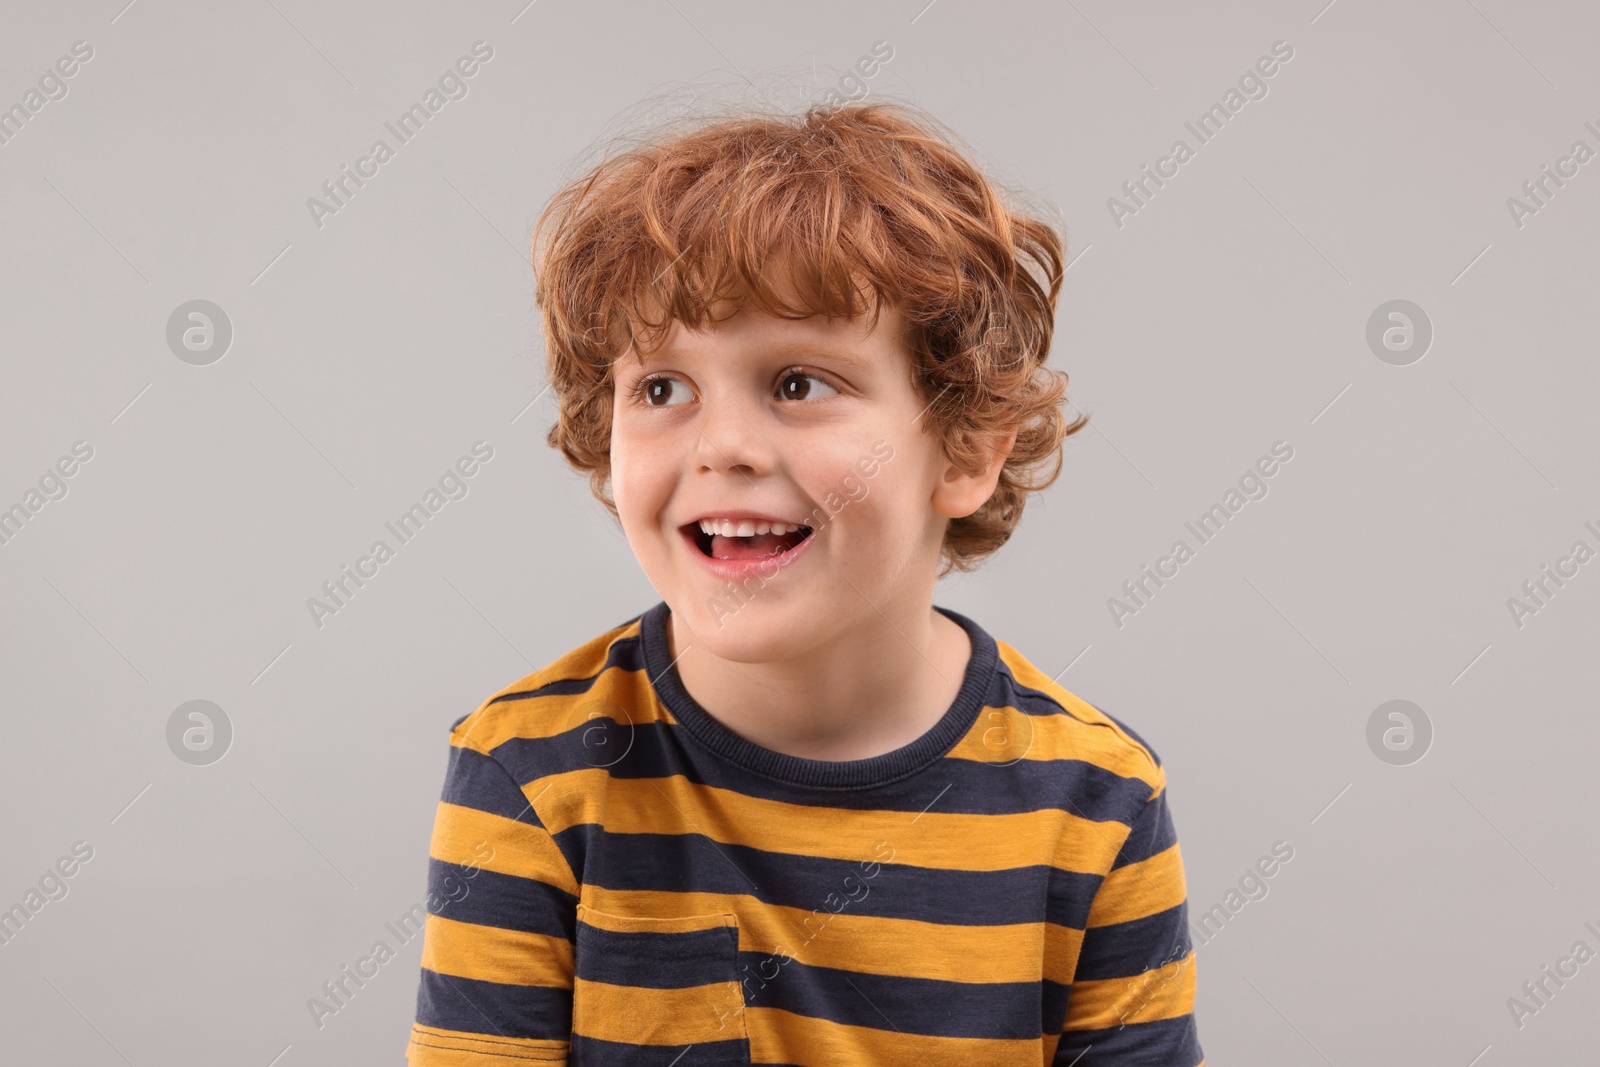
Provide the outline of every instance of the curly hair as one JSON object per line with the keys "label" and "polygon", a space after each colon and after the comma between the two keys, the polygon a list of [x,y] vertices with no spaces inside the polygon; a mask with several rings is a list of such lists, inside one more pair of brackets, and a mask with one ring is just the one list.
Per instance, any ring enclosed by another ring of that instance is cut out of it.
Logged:
{"label": "curly hair", "polygon": [[1063,267],[1064,241],[1057,227],[1006,206],[997,187],[956,145],[956,136],[906,104],[876,103],[836,107],[814,104],[798,114],[766,114],[748,109],[685,129],[662,126],[558,189],[535,226],[532,258],[547,353],[548,380],[560,407],[546,440],[588,477],[594,495],[617,517],[609,491],[613,364],[636,345],[646,352],[674,322],[702,331],[724,300],[750,304],[779,318],[856,317],[890,304],[907,319],[914,387],[927,405],[920,425],[941,440],[947,458],[964,472],[979,474],[996,440],[1017,432],[992,496],[972,515],[950,520],[943,543],[941,575],[971,569],[1006,543],[1020,520],[1027,494],[1051,486],[1061,472],[1063,441],[1088,423],[1084,414],[1068,424],[1061,411],[1068,375],[1046,367]]}

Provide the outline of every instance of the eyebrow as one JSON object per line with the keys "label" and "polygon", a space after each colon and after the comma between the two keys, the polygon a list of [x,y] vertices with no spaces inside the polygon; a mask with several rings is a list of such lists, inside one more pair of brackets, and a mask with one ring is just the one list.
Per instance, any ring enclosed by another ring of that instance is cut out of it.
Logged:
{"label": "eyebrow", "polygon": [[[773,346],[766,351],[789,358],[809,358],[832,362],[860,370],[870,369],[874,362],[866,357],[850,353],[840,348],[801,341],[788,341]],[[640,365],[664,361],[667,357],[656,351],[646,356],[640,353]]]}

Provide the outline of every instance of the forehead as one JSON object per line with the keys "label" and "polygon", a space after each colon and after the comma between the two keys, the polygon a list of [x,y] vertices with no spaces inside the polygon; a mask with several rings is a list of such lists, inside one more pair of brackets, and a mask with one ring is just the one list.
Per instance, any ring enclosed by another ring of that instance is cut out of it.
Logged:
{"label": "forehead", "polygon": [[660,342],[647,350],[638,344],[633,351],[641,365],[687,356],[711,347],[727,352],[752,351],[766,357],[799,360],[822,360],[865,367],[882,363],[886,358],[908,351],[908,324],[902,313],[885,304],[874,323],[867,313],[851,319],[815,315],[802,319],[791,319],[748,306],[716,315],[705,329],[689,329],[679,320],[672,321]]}

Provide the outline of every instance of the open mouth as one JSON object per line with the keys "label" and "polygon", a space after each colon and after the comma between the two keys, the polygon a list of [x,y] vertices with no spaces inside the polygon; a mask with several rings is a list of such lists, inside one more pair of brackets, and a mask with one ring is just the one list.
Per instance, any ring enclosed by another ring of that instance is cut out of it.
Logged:
{"label": "open mouth", "polygon": [[729,536],[704,532],[698,523],[690,523],[680,528],[684,535],[691,540],[702,553],[709,558],[721,560],[759,560],[785,555],[813,534],[813,528],[802,525],[788,530],[782,534],[769,532],[742,536]]}

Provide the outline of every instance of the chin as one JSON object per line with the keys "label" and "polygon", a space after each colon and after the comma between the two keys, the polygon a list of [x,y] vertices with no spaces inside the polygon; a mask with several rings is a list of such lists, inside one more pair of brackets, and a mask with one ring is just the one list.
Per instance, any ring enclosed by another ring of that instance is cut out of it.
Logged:
{"label": "chin", "polygon": [[679,621],[679,641],[686,639],[721,659],[733,662],[754,663],[788,659],[801,649],[816,644],[811,621],[821,617],[818,612],[805,610],[790,597],[782,597],[758,591],[741,602],[724,595],[669,603],[674,618]]}

